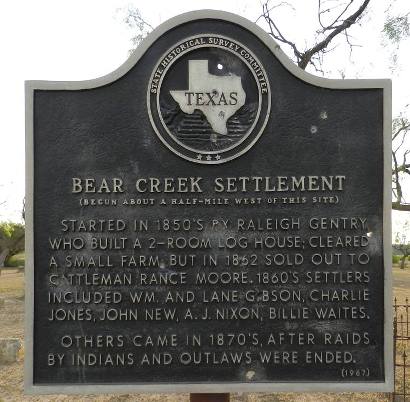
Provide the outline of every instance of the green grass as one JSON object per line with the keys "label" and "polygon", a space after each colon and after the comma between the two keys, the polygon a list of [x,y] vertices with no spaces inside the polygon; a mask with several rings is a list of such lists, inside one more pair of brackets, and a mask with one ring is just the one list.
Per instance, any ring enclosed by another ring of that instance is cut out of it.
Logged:
{"label": "green grass", "polygon": [[10,258],[9,259],[6,264],[7,267],[17,267],[24,266],[25,264],[25,254],[26,253],[22,252],[15,255]]}

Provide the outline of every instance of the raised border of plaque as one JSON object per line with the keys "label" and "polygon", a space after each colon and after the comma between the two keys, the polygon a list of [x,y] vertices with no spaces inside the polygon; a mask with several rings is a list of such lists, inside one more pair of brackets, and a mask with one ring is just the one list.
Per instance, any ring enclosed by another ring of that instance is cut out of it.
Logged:
{"label": "raised border of plaque", "polygon": [[[312,75],[298,68],[285,54],[269,35],[256,25],[246,19],[230,13],[212,10],[201,10],[186,13],[173,18],[160,25],[141,43],[124,64],[110,74],[96,79],[81,81],[26,81],[25,89],[26,97],[26,230],[25,313],[25,374],[24,378],[25,392],[32,394],[48,394],[52,393],[67,394],[136,393],[154,392],[156,393],[183,392],[199,393],[236,392],[389,392],[393,390],[394,373],[393,360],[392,291],[391,254],[391,81],[387,79],[326,79]],[[179,25],[197,19],[220,19],[239,25],[257,36],[290,73],[307,83],[320,87],[332,89],[367,89],[374,88],[383,89],[384,180],[383,213],[384,275],[384,362],[385,382],[304,382],[224,383],[151,383],[102,385],[98,384],[52,385],[36,385],[33,381],[34,280],[33,208],[34,175],[33,120],[33,101],[34,91],[39,89],[50,90],[78,90],[94,88],[112,83],[127,73],[138,61],[155,41],[166,32]]]}

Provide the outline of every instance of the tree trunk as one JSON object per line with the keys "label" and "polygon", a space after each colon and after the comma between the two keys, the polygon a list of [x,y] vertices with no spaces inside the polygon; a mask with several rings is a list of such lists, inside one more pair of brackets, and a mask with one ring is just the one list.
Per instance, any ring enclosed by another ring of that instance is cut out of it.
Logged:
{"label": "tree trunk", "polygon": [[400,269],[403,269],[404,271],[405,267],[405,261],[407,256],[405,255],[403,255],[402,259],[401,257]]}
{"label": "tree trunk", "polygon": [[2,269],[4,266],[5,261],[9,253],[9,249],[5,248],[0,254],[0,275],[1,277],[1,273]]}

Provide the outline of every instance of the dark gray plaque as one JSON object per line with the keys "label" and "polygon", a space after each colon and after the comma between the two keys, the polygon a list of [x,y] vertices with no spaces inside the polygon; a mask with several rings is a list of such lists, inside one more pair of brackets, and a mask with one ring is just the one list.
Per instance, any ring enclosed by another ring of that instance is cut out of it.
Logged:
{"label": "dark gray plaque", "polygon": [[206,11],[182,15],[162,25],[143,42],[125,65],[105,78],[83,82],[27,82],[27,143],[28,223],[26,391],[40,393],[45,392],[246,391],[278,390],[386,391],[392,388],[392,360],[390,299],[390,82],[386,80],[324,80],[297,69],[265,33],[245,20],[230,14]]}

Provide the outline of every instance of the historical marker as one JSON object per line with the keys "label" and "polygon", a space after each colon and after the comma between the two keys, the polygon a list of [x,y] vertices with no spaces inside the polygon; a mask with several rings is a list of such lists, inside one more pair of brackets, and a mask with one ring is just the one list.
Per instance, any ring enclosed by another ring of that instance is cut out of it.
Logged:
{"label": "historical marker", "polygon": [[244,19],[222,12],[200,11],[179,16],[156,29],[121,68],[103,78],[81,82],[27,82],[27,180],[28,224],[26,388],[27,392],[197,392],[330,390],[335,391],[389,391],[392,385],[390,194],[391,171],[390,156],[391,90],[389,80],[325,80],[300,71],[262,30]]}

